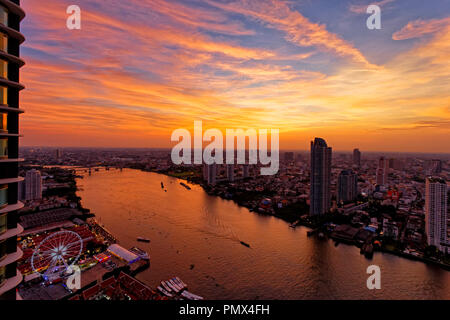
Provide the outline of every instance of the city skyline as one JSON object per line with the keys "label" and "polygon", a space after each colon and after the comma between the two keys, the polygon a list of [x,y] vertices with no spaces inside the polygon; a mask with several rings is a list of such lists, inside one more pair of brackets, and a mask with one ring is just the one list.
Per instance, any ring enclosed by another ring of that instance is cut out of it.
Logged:
{"label": "city skyline", "polygon": [[325,1],[294,3],[279,1],[235,1],[224,4],[217,1],[190,2],[140,1],[131,5],[118,2],[113,6],[99,1],[78,1],[82,14],[82,30],[69,30],[65,27],[67,2],[49,0],[49,5],[43,8],[32,2],[23,3],[24,9],[30,13],[24,21],[22,31],[30,39],[23,46],[23,56],[27,62],[21,78],[27,88],[22,98],[27,111],[21,122],[24,146],[44,145],[66,147],[170,147],[170,133],[177,128],[191,128],[193,120],[203,120],[206,127],[225,128],[280,128],[281,149],[296,149],[316,136],[324,137],[335,150],[351,150],[356,147],[364,151],[439,152],[450,149],[448,138],[450,113],[448,107],[449,68],[446,54],[449,50],[450,20],[445,8],[450,2],[424,4],[419,1],[388,1],[381,4],[383,29],[369,31],[364,23],[368,16],[363,9],[370,3],[363,1],[345,1],[331,5]]}

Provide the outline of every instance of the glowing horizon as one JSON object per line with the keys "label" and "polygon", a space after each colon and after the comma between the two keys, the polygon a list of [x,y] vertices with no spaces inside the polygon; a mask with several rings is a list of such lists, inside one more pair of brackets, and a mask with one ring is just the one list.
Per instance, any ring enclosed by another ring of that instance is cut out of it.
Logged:
{"label": "glowing horizon", "polygon": [[66,7],[74,3],[64,0],[47,0],[45,5],[29,0],[22,3],[27,15],[21,29],[27,39],[23,46],[22,57],[27,63],[20,73],[26,89],[21,94],[21,104],[26,112],[21,119],[22,146],[171,148],[171,131],[180,128],[192,129],[195,120],[202,120],[205,128],[233,129],[264,128],[280,129],[280,149],[307,150],[313,137],[323,137],[334,150],[350,150],[358,148],[364,151],[449,153],[450,146],[450,0],[442,0],[440,4],[401,0],[381,1],[383,30],[367,30],[365,22],[368,16],[363,9],[373,2],[352,0],[331,4],[326,0],[290,2],[277,0],[118,1],[84,0],[76,1],[82,11],[82,30],[66,29]]}

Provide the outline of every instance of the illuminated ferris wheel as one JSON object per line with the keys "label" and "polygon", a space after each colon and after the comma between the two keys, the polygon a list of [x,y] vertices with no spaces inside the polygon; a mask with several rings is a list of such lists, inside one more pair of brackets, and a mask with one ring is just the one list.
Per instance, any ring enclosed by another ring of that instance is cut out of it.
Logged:
{"label": "illuminated ferris wheel", "polygon": [[83,246],[83,242],[80,236],[74,232],[66,230],[54,233],[45,238],[37,247],[34,252],[31,259],[31,265],[34,272],[39,273],[45,277],[49,277],[55,275],[60,275],[64,273],[77,262],[81,254]]}

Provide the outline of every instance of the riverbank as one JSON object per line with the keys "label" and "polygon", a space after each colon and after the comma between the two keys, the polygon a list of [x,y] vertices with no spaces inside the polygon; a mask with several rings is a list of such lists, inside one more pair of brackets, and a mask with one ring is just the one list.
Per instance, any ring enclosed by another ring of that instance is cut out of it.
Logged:
{"label": "riverbank", "polygon": [[[410,299],[449,299],[450,272],[390,254],[376,253],[371,260],[367,260],[353,246],[341,245],[336,248],[332,241],[321,240],[318,236],[307,237],[308,227],[290,228],[286,222],[273,216],[260,214],[252,214],[232,201],[224,201],[220,198],[208,196],[199,185],[189,184],[192,189],[188,190],[180,185],[182,181],[163,175],[124,168],[123,172],[101,172],[77,181],[83,190],[79,193],[83,206],[91,209],[112,234],[119,239],[122,246],[128,248],[136,245],[136,235],[151,239],[151,244],[140,244],[140,248],[151,251],[152,263],[151,268],[139,274],[137,279],[149,284],[157,284],[162,280],[178,276],[192,287],[192,291],[210,299]],[[367,279],[366,268],[374,264],[383,269],[383,290],[375,292],[367,290],[365,284]],[[424,281],[436,289],[431,292],[421,286]],[[250,248],[243,246],[239,240],[249,244]],[[162,181],[167,192],[161,189]]]}
{"label": "riverbank", "polygon": [[[262,210],[257,206],[248,205],[248,201],[240,201],[239,197],[231,197],[222,192],[220,193],[215,192],[198,177],[195,177],[192,172],[180,174],[175,174],[168,172],[159,172],[144,170],[140,170],[146,172],[153,172],[185,181],[200,186],[208,195],[216,196],[222,199],[232,201],[239,206],[247,209],[251,212],[261,215],[272,216],[289,223],[290,227],[303,226],[312,230],[312,234],[316,236],[322,234],[329,238],[334,240],[336,246],[340,243],[345,243],[360,249],[360,253],[370,260],[375,252],[386,253],[399,257],[422,262],[426,264],[434,265],[446,270],[450,271],[450,265],[433,259],[404,252],[400,250],[394,250],[382,245],[378,246],[373,244],[376,241],[382,243],[383,239],[376,236],[371,236],[363,241],[358,241],[352,238],[350,239],[340,238],[331,230],[327,229],[327,225],[334,222],[332,218],[319,221],[312,221],[309,217],[306,204],[291,205],[285,208],[274,208],[273,213],[269,213],[268,211]],[[266,195],[260,194],[254,197],[258,199],[264,198]],[[303,215],[298,213],[303,211]]]}

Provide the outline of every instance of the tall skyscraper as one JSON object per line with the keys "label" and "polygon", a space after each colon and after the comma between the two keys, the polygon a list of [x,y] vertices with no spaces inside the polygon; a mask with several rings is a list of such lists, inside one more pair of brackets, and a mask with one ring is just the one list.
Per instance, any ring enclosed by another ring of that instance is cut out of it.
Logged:
{"label": "tall skyscraper", "polygon": [[389,165],[389,161],[383,157],[380,157],[377,170],[376,173],[376,181],[377,185],[383,186],[388,184]]}
{"label": "tall skyscraper", "polygon": [[217,165],[215,164],[210,164],[212,165],[208,165],[207,180],[208,184],[210,185],[214,185],[216,184],[217,170]]}
{"label": "tall skyscraper", "polygon": [[353,154],[353,164],[358,167],[362,166],[361,165],[361,153],[359,149],[354,149]]}
{"label": "tall skyscraper", "polygon": [[204,162],[202,169],[202,173],[203,179],[204,181],[208,181],[208,165],[205,163]]}
{"label": "tall skyscraper", "polygon": [[450,245],[447,234],[448,224],[447,217],[448,219],[448,202],[448,188],[445,180],[438,178],[430,178],[432,177],[426,179],[426,191],[425,206],[427,239],[428,245],[435,245],[441,252],[450,253]]}
{"label": "tall skyscraper", "polygon": [[310,216],[321,215],[329,211],[331,204],[331,190],[330,192],[331,173],[332,148],[328,147],[324,139],[320,138],[315,138],[315,140],[311,142],[311,153],[310,198]]}
{"label": "tall skyscraper", "polygon": [[42,180],[41,173],[37,170],[34,169],[32,170],[27,171],[25,181],[25,200],[33,200],[42,199]]}
{"label": "tall skyscraper", "polygon": [[244,164],[243,167],[243,176],[244,178],[248,178],[249,176],[249,169],[250,169],[248,164]]}
{"label": "tall skyscraper", "polygon": [[22,275],[17,269],[17,262],[23,255],[21,249],[17,247],[17,237],[24,229],[17,223],[18,219],[17,211],[24,206],[18,200],[18,184],[23,178],[19,177],[19,133],[19,114],[23,112],[19,107],[19,92],[24,88],[19,82],[19,69],[24,65],[24,61],[19,57],[20,45],[24,41],[24,37],[20,32],[20,23],[26,13],[21,9],[19,0],[0,0],[0,300],[14,300],[19,297],[16,293],[16,288],[22,279]]}
{"label": "tall skyscraper", "polygon": [[338,202],[345,202],[352,201],[356,200],[358,193],[357,179],[357,175],[351,170],[342,170],[338,178],[338,187],[337,198]]}
{"label": "tall skyscraper", "polygon": [[233,182],[234,182],[234,168],[235,168],[233,164],[228,164],[227,167],[227,175],[228,181]]}

